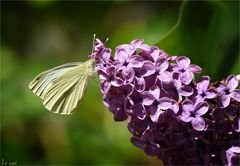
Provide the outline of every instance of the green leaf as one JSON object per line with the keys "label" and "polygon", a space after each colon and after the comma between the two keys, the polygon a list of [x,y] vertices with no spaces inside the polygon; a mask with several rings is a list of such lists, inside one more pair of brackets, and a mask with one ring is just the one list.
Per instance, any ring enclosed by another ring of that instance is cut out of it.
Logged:
{"label": "green leaf", "polygon": [[232,70],[232,66],[235,60],[236,61],[239,54],[238,43],[239,43],[238,20],[238,14],[239,8],[237,8],[237,2],[226,2],[204,1],[184,1],[182,4],[178,20],[176,24],[165,37],[156,44],[158,46],[162,49],[166,50],[170,55],[183,55],[188,57],[193,61],[191,62],[203,67],[203,75],[209,75],[215,80],[220,80],[227,76]]}

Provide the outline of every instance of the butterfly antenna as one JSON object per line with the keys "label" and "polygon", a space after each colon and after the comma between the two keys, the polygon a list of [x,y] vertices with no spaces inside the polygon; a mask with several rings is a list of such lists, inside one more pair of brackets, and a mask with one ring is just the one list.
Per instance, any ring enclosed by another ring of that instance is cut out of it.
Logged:
{"label": "butterfly antenna", "polygon": [[92,54],[94,52],[94,48],[96,36],[96,34],[93,35],[92,50]]}
{"label": "butterfly antenna", "polygon": [[110,38],[106,38],[105,43],[104,41],[104,45],[109,39]]}

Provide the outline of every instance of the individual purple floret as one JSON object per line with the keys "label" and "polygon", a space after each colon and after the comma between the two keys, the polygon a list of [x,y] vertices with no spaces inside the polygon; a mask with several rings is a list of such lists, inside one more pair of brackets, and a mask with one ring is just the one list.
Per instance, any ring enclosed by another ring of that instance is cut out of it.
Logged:
{"label": "individual purple floret", "polygon": [[109,66],[107,67],[103,70],[99,70],[98,72],[99,76],[99,80],[101,81],[102,90],[105,92],[109,90],[111,86],[120,87],[123,83],[123,79],[120,79],[122,78],[116,76],[115,73],[116,75],[116,68],[113,66]]}
{"label": "individual purple floret", "polygon": [[141,137],[142,138],[134,137],[131,138],[131,142],[136,146],[140,148],[144,149],[145,153],[148,155],[149,155],[153,156],[158,154],[159,148],[160,148],[158,144],[154,142],[154,133],[149,129],[148,129],[144,131]]}
{"label": "individual purple floret", "polygon": [[185,99],[187,100],[183,101],[182,105],[183,113],[182,111],[181,119],[185,122],[191,122],[192,126],[195,130],[202,131],[205,127],[205,120],[200,116],[202,116],[208,111],[209,107],[207,103],[202,102],[194,104],[193,103],[191,100]]}
{"label": "individual purple floret", "polygon": [[219,106],[224,108],[228,106],[230,103],[231,98],[237,101],[238,102],[240,102],[240,90],[238,89],[236,89],[238,85],[238,81],[236,77],[234,75],[230,75],[226,80],[224,84],[222,82],[217,88],[217,90],[219,94],[218,100],[219,102]]}
{"label": "individual purple floret", "polygon": [[201,77],[199,81],[196,85],[197,94],[195,98],[196,100],[196,102],[202,102],[206,99],[212,99],[216,97],[217,95],[217,91],[212,88],[209,88],[210,82],[210,77],[208,76],[204,76],[202,77]]}
{"label": "individual purple floret", "polygon": [[134,40],[129,44],[124,44],[117,46],[115,52],[108,48],[98,39],[96,39],[91,57],[95,62],[95,69],[98,74],[104,104],[113,114],[114,121],[123,121],[128,119],[128,128],[132,135],[131,141],[133,145],[144,150],[147,155],[156,156],[166,165],[239,165],[240,145],[239,139],[240,135],[240,90],[236,89],[240,80],[240,76],[231,75],[224,81],[211,84],[209,76],[202,76],[199,80],[195,80],[195,74],[200,73],[202,69],[199,66],[192,64],[189,58],[182,56],[175,56],[169,57],[167,53],[155,46],[146,45],[143,40]]}
{"label": "individual purple floret", "polygon": [[173,70],[177,72],[180,72],[180,80],[181,80],[183,84],[188,85],[192,81],[194,77],[194,73],[201,73],[201,69],[202,70],[199,66],[191,64],[190,63],[190,59],[186,57],[182,56],[180,56],[176,58],[176,62],[177,64],[173,66]]}

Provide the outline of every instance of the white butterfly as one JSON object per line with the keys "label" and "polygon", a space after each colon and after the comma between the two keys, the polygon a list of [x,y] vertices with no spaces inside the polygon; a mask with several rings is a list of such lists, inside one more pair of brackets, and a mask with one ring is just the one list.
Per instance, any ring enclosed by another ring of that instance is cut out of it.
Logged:
{"label": "white butterfly", "polygon": [[29,85],[29,87],[35,94],[41,98],[45,107],[50,111],[56,113],[68,115],[72,113],[82,99],[88,84],[89,79],[91,78],[94,73],[93,64],[94,66],[94,61],[91,59],[83,63],[79,62],[68,63],[54,68],[41,73],[36,77],[33,80]]}

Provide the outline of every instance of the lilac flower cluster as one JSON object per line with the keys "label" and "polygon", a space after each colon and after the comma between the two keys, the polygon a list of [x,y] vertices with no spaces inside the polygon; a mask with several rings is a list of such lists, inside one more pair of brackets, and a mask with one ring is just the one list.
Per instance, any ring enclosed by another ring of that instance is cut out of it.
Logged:
{"label": "lilac flower cluster", "polygon": [[182,56],[175,56],[169,57],[166,53],[155,46],[150,46],[143,43],[143,40],[135,40],[128,44],[119,45],[116,49],[114,57],[111,49],[105,47],[103,43],[97,38],[91,58],[95,60],[95,66],[100,80],[104,103],[113,114],[115,121],[122,121],[129,119],[128,125],[129,131],[133,134],[131,141],[134,145],[144,150],[147,155],[156,156],[167,165],[179,164],[198,165],[204,164],[209,165],[213,164],[222,165],[222,164],[229,165],[239,164],[240,156],[239,128],[240,122],[240,90],[235,88],[238,88],[239,81],[236,76],[232,75],[225,80],[211,85],[209,76],[203,76],[196,82],[193,75],[201,73],[202,69],[198,66],[191,63],[189,58]]}

